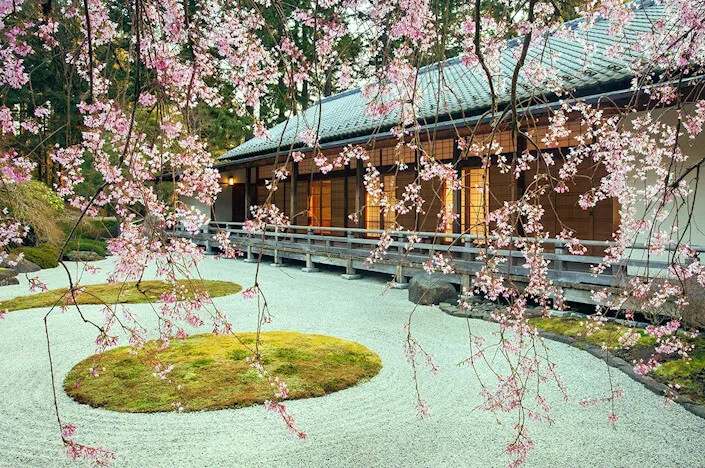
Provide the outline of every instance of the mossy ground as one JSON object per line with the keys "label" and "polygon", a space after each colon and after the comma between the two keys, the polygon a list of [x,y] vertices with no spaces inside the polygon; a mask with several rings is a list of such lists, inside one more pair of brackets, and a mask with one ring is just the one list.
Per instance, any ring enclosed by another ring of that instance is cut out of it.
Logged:
{"label": "mossy ground", "polygon": [[[137,356],[130,354],[128,347],[117,348],[81,361],[68,374],[64,383],[64,390],[79,402],[120,412],[161,412],[174,410],[173,402],[181,401],[186,411],[247,407],[272,398],[272,390],[267,380],[259,377],[248,361],[256,337],[255,333],[238,333],[237,336],[204,334],[190,337],[182,341],[174,340],[166,350],[154,351],[156,347],[153,341]],[[289,400],[322,396],[370,379],[378,373],[382,365],[378,355],[361,344],[329,336],[276,331],[262,333],[260,348],[265,367],[270,374],[285,381],[290,391]],[[154,376],[154,363],[158,361],[174,365],[168,379],[163,380]],[[97,377],[88,376],[91,367],[105,370]]]}
{"label": "mossy ground", "polygon": [[[540,318],[530,319],[530,323],[545,331],[572,337],[578,340],[599,346],[606,345],[616,355],[630,362],[641,359],[647,360],[654,352],[656,340],[641,330],[637,331],[642,335],[635,346],[628,350],[620,349],[617,340],[627,331],[627,327],[610,322],[603,325],[599,331],[590,336],[586,336],[585,321],[571,316],[566,318]],[[652,377],[662,383],[681,386],[678,392],[705,406],[705,338],[686,339],[694,348],[690,355],[692,360],[687,362],[677,356],[667,357],[661,366],[651,373]]]}
{"label": "mossy ground", "polygon": [[[152,280],[139,282],[139,289],[136,282],[113,284],[86,285],[82,292],[77,295],[76,300],[77,304],[88,304],[143,303],[157,301],[163,292],[173,290],[172,285],[161,281]],[[42,307],[51,307],[67,293],[67,288],[61,288],[27,296],[23,296],[0,302],[0,309],[7,309],[11,311]],[[179,284],[184,286],[192,293],[199,291],[208,291],[211,297],[216,297],[235,294],[241,291],[242,287],[236,283],[211,280],[179,280]]]}

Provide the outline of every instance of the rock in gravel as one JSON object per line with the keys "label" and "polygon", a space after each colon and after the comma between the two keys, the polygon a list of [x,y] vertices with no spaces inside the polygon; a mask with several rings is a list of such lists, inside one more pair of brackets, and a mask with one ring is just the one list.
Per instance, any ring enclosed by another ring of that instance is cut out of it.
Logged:
{"label": "rock in gravel", "polygon": [[17,278],[18,273],[15,270],[6,268],[0,268],[0,286],[15,285],[19,284],[19,280]]}
{"label": "rock in gravel", "polygon": [[441,302],[439,305],[440,310],[444,312],[445,313],[456,316],[460,314],[460,309],[457,305],[453,305],[445,302]]}
{"label": "rock in gravel", "polygon": [[543,316],[543,309],[542,309],[538,307],[534,307],[532,308],[530,307],[526,309],[525,316],[531,318],[538,318]]}
{"label": "rock in gravel", "polygon": [[688,304],[682,314],[684,322],[691,326],[700,328],[705,327],[705,289],[698,282],[696,277],[692,277],[684,280],[684,292],[688,300]]}
{"label": "rock in gravel", "polygon": [[86,262],[102,260],[104,258],[97,253],[90,251],[78,251],[74,250],[68,252],[64,255],[64,259],[71,261],[77,261]]}
{"label": "rock in gravel", "polygon": [[438,275],[420,274],[412,278],[409,283],[409,301],[418,304],[430,305],[435,304],[440,304],[441,302],[456,303],[458,298],[458,293],[453,285],[443,280],[443,276]]}
{"label": "rock in gravel", "polygon": [[38,265],[24,258],[17,262],[17,265],[12,268],[18,273],[27,273],[40,271],[42,269]]}

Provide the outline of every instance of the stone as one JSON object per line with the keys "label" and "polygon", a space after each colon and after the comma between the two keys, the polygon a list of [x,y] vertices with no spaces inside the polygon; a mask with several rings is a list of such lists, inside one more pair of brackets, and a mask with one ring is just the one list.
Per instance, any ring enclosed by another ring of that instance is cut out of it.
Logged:
{"label": "stone", "polygon": [[88,262],[101,260],[104,258],[95,252],[89,251],[79,251],[73,250],[64,254],[64,259],[69,261],[73,261]]}
{"label": "stone", "polygon": [[346,280],[356,280],[361,279],[361,275],[357,274],[342,274],[341,277],[342,278]]}
{"label": "stone", "polygon": [[482,304],[486,302],[487,301],[480,296],[476,295],[472,295],[464,294],[466,295],[461,295],[461,300],[469,304]]}
{"label": "stone", "polygon": [[431,305],[438,304],[442,302],[452,303],[456,303],[459,296],[455,286],[443,280],[443,276],[424,274],[420,274],[412,278],[409,283],[409,300],[415,304]]}
{"label": "stone", "polygon": [[19,284],[19,280],[17,278],[17,274],[18,274],[15,270],[6,268],[0,268],[0,286],[15,285]]}
{"label": "stone", "polygon": [[688,304],[682,312],[683,322],[692,327],[699,328],[705,328],[705,289],[698,282],[696,277],[694,277],[683,280],[683,289],[688,301]]}
{"label": "stone", "polygon": [[529,318],[539,318],[543,316],[543,309],[536,307],[534,308],[527,308],[526,311],[525,316]]}
{"label": "stone", "polygon": [[471,318],[480,319],[484,319],[485,311],[483,308],[472,308],[467,311],[469,315]]}
{"label": "stone", "polygon": [[300,271],[307,273],[313,273],[318,272],[321,270],[315,267],[304,267],[300,269],[302,270]]}
{"label": "stone", "polygon": [[42,269],[38,265],[24,258],[17,262],[17,265],[13,269],[18,273],[27,273],[39,271]]}
{"label": "stone", "polygon": [[457,316],[461,315],[459,307],[446,302],[441,302],[439,305],[439,309],[443,312],[447,314]]}

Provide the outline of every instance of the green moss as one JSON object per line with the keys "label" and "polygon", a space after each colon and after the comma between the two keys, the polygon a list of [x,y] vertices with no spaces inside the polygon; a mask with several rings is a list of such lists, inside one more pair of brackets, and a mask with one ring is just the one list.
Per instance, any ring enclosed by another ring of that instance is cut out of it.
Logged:
{"label": "green moss", "polygon": [[[252,350],[245,347],[241,342],[254,340],[255,333],[244,333],[237,336],[227,335],[216,336],[209,334],[197,335],[182,341],[173,340],[168,348],[159,351],[158,343],[151,342],[136,356],[130,354],[127,347],[117,348],[81,361],[68,374],[64,382],[64,390],[77,401],[112,410],[126,412],[149,412],[170,411],[174,409],[172,403],[180,401],[187,411],[242,407],[260,403],[272,398],[272,389],[267,380],[260,377],[246,360],[233,358],[252,355]],[[271,375],[280,377],[287,383],[291,399],[314,397],[337,391],[368,380],[381,370],[381,361],[378,355],[358,343],[328,336],[303,334],[292,332],[266,332],[261,334],[260,353],[271,358],[266,368]],[[174,365],[168,379],[160,379],[153,376],[154,366],[157,362]],[[90,377],[88,371],[90,367],[106,368],[98,378]]]}
{"label": "green moss", "polygon": [[26,259],[36,264],[43,269],[58,267],[58,257],[59,253],[57,248],[50,244],[41,244],[34,247],[25,247],[21,249]]}
{"label": "green moss", "polygon": [[[543,330],[557,334],[569,336],[594,345],[601,346],[605,345],[611,349],[617,349],[619,345],[618,339],[627,332],[629,328],[612,322],[608,322],[604,324],[594,333],[587,337],[586,325],[589,320],[572,317],[567,317],[563,318],[535,318],[528,320],[531,324]],[[641,336],[638,341],[637,346],[653,346],[656,341],[642,330],[636,330]]]}
{"label": "green moss", "polygon": [[202,358],[193,362],[192,365],[193,367],[198,369],[205,368],[212,364],[214,362],[213,359],[206,358]]}
{"label": "green moss", "polygon": [[295,348],[284,348],[278,349],[275,353],[275,358],[282,360],[295,361],[293,360],[311,361],[315,359],[315,356],[299,349]]}
{"label": "green moss", "polygon": [[[558,334],[572,337],[578,340],[600,346],[607,345],[618,356],[630,362],[638,361],[642,359],[647,360],[655,353],[656,339],[648,335],[642,330],[638,330],[641,336],[634,347],[628,350],[620,349],[617,339],[627,332],[628,328],[611,322],[604,324],[598,332],[590,336],[586,336],[585,321],[576,318],[542,318],[530,319],[530,323],[543,330]],[[705,404],[705,337],[685,340],[694,347],[690,355],[691,361],[682,360],[678,355],[667,356],[664,363],[651,373],[652,377],[664,384],[671,385],[680,393],[690,398],[700,404]]]}
{"label": "green moss", "polygon": [[231,352],[228,356],[230,359],[238,361],[241,360],[245,359],[250,356],[251,356],[251,354],[248,350],[244,349],[236,349]]}
{"label": "green moss", "polygon": [[298,365],[290,363],[285,363],[281,365],[275,370],[275,374],[280,375],[294,375],[298,373],[300,369]]}
{"label": "green moss", "polygon": [[680,359],[665,362],[653,372],[655,378],[664,383],[680,387],[679,392],[686,395],[695,401],[701,404],[705,404],[705,338],[698,338],[690,341],[694,348],[690,355],[691,360],[687,361]]}
{"label": "green moss", "polygon": [[[82,292],[76,295],[76,303],[81,304],[87,304],[144,303],[157,301],[162,293],[173,290],[172,284],[154,280],[155,281],[142,281],[137,288],[137,283],[132,282],[116,284],[102,284],[85,286]],[[67,293],[67,288],[46,291],[42,293],[19,297],[1,302],[0,306],[11,311],[42,307],[51,307],[63,298]],[[209,280],[179,280],[178,284],[187,288],[192,294],[197,291],[208,291],[211,297],[219,297],[238,293],[243,288],[239,285],[231,282]]]}

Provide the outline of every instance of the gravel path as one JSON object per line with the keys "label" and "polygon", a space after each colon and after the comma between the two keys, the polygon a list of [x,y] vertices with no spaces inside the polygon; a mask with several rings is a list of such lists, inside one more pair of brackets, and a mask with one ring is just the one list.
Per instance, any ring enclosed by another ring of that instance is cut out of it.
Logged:
{"label": "gravel path", "polygon": [[[435,308],[419,307],[414,324],[415,335],[435,356],[440,368],[438,375],[422,374],[422,390],[433,417],[420,422],[415,416],[413,382],[402,349],[403,325],[410,309],[406,291],[391,290],[381,297],[383,282],[372,278],[346,282],[333,272],[306,274],[293,267],[277,268],[262,266],[262,279],[274,317],[271,328],[333,335],[363,343],[381,356],[384,368],[372,381],[322,398],[289,402],[289,407],[309,437],[304,441],[293,440],[278,418],[259,407],[198,413],[120,414],[77,404],[60,391],[60,407],[65,421],[79,426],[78,441],[109,447],[117,452],[117,466],[351,466],[472,466],[483,467],[506,466],[508,459],[502,452],[511,433],[512,419],[499,426],[491,414],[471,410],[480,403],[478,383],[467,368],[455,365],[466,356],[466,320],[449,316]],[[625,389],[626,396],[618,401],[619,424],[613,429],[607,422],[607,408],[583,408],[577,404],[583,398],[607,395],[607,371],[603,362],[570,346],[548,343],[571,397],[567,405],[558,400],[557,391],[546,392],[553,402],[554,425],[532,424],[529,431],[537,444],[526,466],[615,467],[705,466],[702,444],[705,439],[705,421],[674,405],[663,407],[659,398],[619,372],[612,371],[614,382]],[[69,466],[61,454],[51,402],[51,392],[41,310],[13,311],[0,324],[0,466]],[[75,363],[93,353],[94,330],[80,323],[75,313],[57,314],[49,319],[59,383]],[[204,278],[236,281],[246,287],[253,281],[254,265],[228,260],[207,259],[202,271]],[[255,324],[255,304],[238,296],[215,299],[229,314],[237,330],[251,330]],[[64,285],[61,269],[40,272],[50,288]],[[26,279],[20,286],[0,287],[0,299],[27,293]],[[482,321],[470,320],[474,333],[489,335],[497,326]],[[104,281],[105,273],[85,277],[84,284]],[[136,305],[132,308],[148,318],[149,305]],[[97,306],[85,307],[92,314],[97,315]],[[100,262],[106,271],[111,262]]]}

